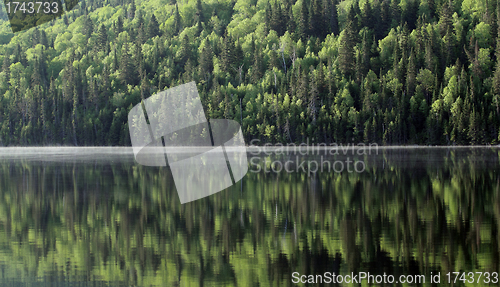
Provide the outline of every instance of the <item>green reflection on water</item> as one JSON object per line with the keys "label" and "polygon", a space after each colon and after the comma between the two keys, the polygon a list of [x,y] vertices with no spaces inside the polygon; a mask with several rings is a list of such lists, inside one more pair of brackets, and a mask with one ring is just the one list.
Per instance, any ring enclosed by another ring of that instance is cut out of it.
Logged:
{"label": "green reflection on water", "polygon": [[[425,274],[428,280],[431,272],[468,271],[499,271],[500,150],[486,149],[409,149],[381,150],[375,155],[354,157],[365,162],[366,170],[362,173],[316,173],[309,177],[307,172],[281,173],[249,172],[241,183],[219,193],[181,206],[169,169],[138,166],[130,155],[119,154],[87,158],[42,156],[28,158],[0,155],[0,283],[61,282],[100,282],[105,285],[216,286],[290,286],[293,272],[304,274],[321,274],[327,271],[344,274],[363,271],[373,274]],[[273,161],[289,159],[285,156],[261,156]],[[330,159],[343,160],[342,155]],[[318,157],[308,156],[309,161]]]}

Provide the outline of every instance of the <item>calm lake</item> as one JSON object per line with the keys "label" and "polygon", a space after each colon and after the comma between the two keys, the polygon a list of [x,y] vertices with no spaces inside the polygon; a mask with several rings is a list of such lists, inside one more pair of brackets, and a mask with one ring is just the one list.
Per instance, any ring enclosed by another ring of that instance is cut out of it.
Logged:
{"label": "calm lake", "polygon": [[[137,164],[130,148],[0,148],[0,286],[294,286],[292,273],[303,275],[333,273],[369,272],[373,275],[426,275],[425,283],[418,286],[431,286],[430,276],[439,272],[443,286],[448,272],[500,272],[500,148],[381,148],[371,154],[343,153],[336,155],[324,152],[309,154],[248,153],[249,171],[242,181],[219,193],[181,205],[169,167],[148,167]],[[345,169],[311,171],[322,161],[337,162],[357,161],[358,172]],[[288,170],[278,169],[289,160]]]}

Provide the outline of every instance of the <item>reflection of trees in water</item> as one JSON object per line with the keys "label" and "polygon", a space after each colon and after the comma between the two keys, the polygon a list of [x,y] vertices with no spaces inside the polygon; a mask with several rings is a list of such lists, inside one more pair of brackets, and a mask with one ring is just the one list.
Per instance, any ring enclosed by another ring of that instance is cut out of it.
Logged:
{"label": "reflection of trees in water", "polygon": [[224,282],[230,285],[253,285],[257,282],[288,285],[294,271],[304,274],[320,274],[327,271],[344,273],[368,271],[374,274],[428,274],[432,271],[498,271],[499,252],[498,229],[500,210],[500,174],[497,150],[449,151],[386,151],[375,157],[365,159],[368,169],[366,173],[322,173],[308,177],[306,173],[250,173],[245,177],[241,191],[239,183],[227,191],[181,206],[171,176],[164,170],[121,163],[111,164],[89,163],[84,164],[20,162],[0,165],[0,263],[4,278],[34,277],[39,276],[61,280],[102,280],[144,285],[172,285],[180,281],[196,283]]}

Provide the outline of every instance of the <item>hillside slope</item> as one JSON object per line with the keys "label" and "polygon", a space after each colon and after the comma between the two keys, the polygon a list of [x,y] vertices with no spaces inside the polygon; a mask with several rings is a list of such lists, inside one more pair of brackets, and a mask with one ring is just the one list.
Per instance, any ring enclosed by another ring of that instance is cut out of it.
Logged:
{"label": "hillside slope", "polygon": [[250,0],[193,1],[155,0],[137,2],[114,0],[98,1],[80,1],[76,8],[58,19],[29,30],[13,34],[4,20],[0,24],[0,145],[130,145],[127,123],[127,113],[131,107],[158,91],[193,80],[197,82],[207,116],[213,118],[243,119],[243,132],[249,143],[254,138],[263,142],[360,142],[386,144],[497,144],[500,139],[500,5],[494,1],[386,0],[365,1],[307,0],[258,1]]}

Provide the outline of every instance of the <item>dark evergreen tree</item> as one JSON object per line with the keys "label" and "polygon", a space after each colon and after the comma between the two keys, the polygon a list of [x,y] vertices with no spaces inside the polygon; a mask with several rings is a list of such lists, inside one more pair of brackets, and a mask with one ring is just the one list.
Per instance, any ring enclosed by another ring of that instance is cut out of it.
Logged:
{"label": "dark evergreen tree", "polygon": [[307,38],[309,31],[309,22],[308,24],[309,17],[308,8],[307,4],[305,0],[301,0],[301,2],[300,15],[298,20],[297,27],[298,31],[297,32],[300,39],[304,40]]}
{"label": "dark evergreen tree", "polygon": [[402,13],[400,5],[399,6],[400,1],[396,0],[391,0],[390,7],[390,12],[391,16],[390,17],[392,21],[391,26],[394,27],[400,24],[405,24],[400,20],[402,20],[401,15]]}
{"label": "dark evergreen tree", "polygon": [[148,28],[147,37],[149,39],[153,38],[157,36],[160,36],[160,31],[158,22],[154,14],[152,14],[150,20],[148,24]]}
{"label": "dark evergreen tree", "polygon": [[334,35],[338,35],[340,32],[338,20],[337,5],[337,4],[336,0],[333,0],[331,5],[332,5],[331,9],[330,26],[331,31]]}
{"label": "dark evergreen tree", "polygon": [[288,10],[287,23],[287,30],[290,34],[294,33],[295,35],[296,31],[296,22],[295,18],[293,14],[292,6],[290,6]]}
{"label": "dark evergreen tree", "polygon": [[40,33],[40,44],[41,44],[47,48],[49,48],[49,42],[47,38],[46,32],[43,30],[41,30]]}
{"label": "dark evergreen tree", "polygon": [[[496,41],[496,45],[495,56],[497,60],[500,59],[500,1],[498,0],[497,1],[497,5],[496,16],[497,20]],[[495,32],[494,30],[493,32]]]}
{"label": "dark evergreen tree", "polygon": [[257,50],[254,52],[254,56],[252,68],[252,83],[257,84],[262,77],[263,75],[263,70],[264,64],[262,58],[262,52],[260,48],[260,47],[255,49]]}
{"label": "dark evergreen tree", "polygon": [[410,57],[408,63],[406,75],[406,93],[410,99],[413,95],[415,90],[416,84],[417,69],[416,64],[416,58],[414,50],[412,49],[410,53]]}
{"label": "dark evergreen tree", "polygon": [[226,33],[224,36],[224,40],[220,58],[221,68],[222,71],[226,73],[231,73],[232,75],[233,67],[233,66],[235,62],[234,51],[235,53],[235,47],[234,43],[229,35]]}
{"label": "dark evergreen tree", "polygon": [[204,45],[199,61],[200,63],[200,69],[203,75],[211,73],[213,70],[213,54],[210,43],[206,39]]}
{"label": "dark evergreen tree", "polygon": [[339,65],[339,69],[346,77],[353,76],[355,64],[355,55],[354,51],[355,41],[355,34],[353,24],[350,20],[346,25],[346,27],[343,32],[342,39],[339,49],[339,59],[338,57]]}
{"label": "dark evergreen tree", "polygon": [[185,65],[187,62],[187,61],[191,59],[192,55],[191,47],[189,39],[187,35],[184,35],[184,37],[182,39],[180,51],[180,63],[179,63],[181,67]]}
{"label": "dark evergreen tree", "polygon": [[97,42],[97,48],[103,51],[107,52],[108,43],[108,39],[107,30],[103,23],[99,28]]}
{"label": "dark evergreen tree", "polygon": [[93,23],[90,17],[86,16],[84,16],[83,26],[82,33],[89,39],[92,34],[94,29],[93,28]]}
{"label": "dark evergreen tree", "polygon": [[174,14],[173,31],[174,35],[177,35],[181,30],[181,25],[182,27],[180,12],[179,14],[177,3],[175,6]]}
{"label": "dark evergreen tree", "polygon": [[441,35],[442,36],[443,36],[452,31],[453,27],[452,18],[452,9],[451,4],[450,2],[446,0],[443,4],[440,11],[439,22],[439,27]]}
{"label": "dark evergreen tree", "polygon": [[[319,91],[318,84],[318,80],[317,76],[311,75],[310,78],[309,89],[308,110],[308,111],[312,124],[315,125],[317,120],[318,112]],[[314,71],[313,67],[311,65],[311,71]]]}
{"label": "dark evergreen tree", "polygon": [[272,29],[276,31],[277,32],[279,36],[281,36],[285,33],[287,25],[286,22],[285,17],[283,14],[283,12],[280,4],[275,2],[273,6],[272,5],[271,25]]}
{"label": "dark evergreen tree", "polygon": [[365,27],[370,28],[370,29],[374,28],[374,18],[372,8],[370,1],[366,1],[363,7],[362,20],[362,26]]}
{"label": "dark evergreen tree", "polygon": [[374,30],[377,39],[382,39],[387,33],[390,27],[391,23],[391,19],[390,4],[389,0],[381,0],[380,9],[380,17],[378,17],[377,29]]}
{"label": "dark evergreen tree", "polygon": [[359,31],[359,16],[360,16],[358,3],[355,0],[354,3],[350,8],[348,12],[347,17],[346,25],[344,28],[344,30],[348,28],[352,30],[353,35],[357,34]]}
{"label": "dark evergreen tree", "polygon": [[147,39],[147,35],[143,24],[140,24],[137,31],[136,43],[138,46],[142,46],[142,44],[144,44]]}
{"label": "dark evergreen tree", "polygon": [[204,22],[205,20],[203,16],[203,8],[201,0],[197,0],[196,5],[196,16],[195,20],[198,22]]}
{"label": "dark evergreen tree", "polygon": [[6,77],[5,80],[8,84],[9,81],[10,73],[10,65],[11,65],[9,57],[5,56],[4,55],[2,66],[2,72],[4,72]]}
{"label": "dark evergreen tree", "polygon": [[123,22],[121,17],[117,17],[119,18],[117,19],[115,27],[116,27],[115,33],[118,35],[119,34],[122,32],[123,32]]}
{"label": "dark evergreen tree", "polygon": [[124,43],[122,50],[119,67],[120,77],[121,80],[124,85],[128,85],[129,84],[133,85],[135,83],[136,75],[137,74],[129,53],[128,43]]}
{"label": "dark evergreen tree", "polygon": [[363,34],[363,37],[361,45],[361,52],[360,54],[361,58],[360,65],[361,63],[360,71],[363,76],[365,76],[371,68],[370,64],[371,44],[368,38],[368,33],[366,30]]}
{"label": "dark evergreen tree", "polygon": [[320,36],[321,34],[321,29],[322,19],[321,6],[319,2],[319,0],[311,0],[310,2],[309,11],[308,18],[309,16],[308,22],[309,26],[308,28],[310,35],[316,36]]}

